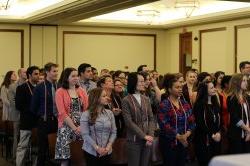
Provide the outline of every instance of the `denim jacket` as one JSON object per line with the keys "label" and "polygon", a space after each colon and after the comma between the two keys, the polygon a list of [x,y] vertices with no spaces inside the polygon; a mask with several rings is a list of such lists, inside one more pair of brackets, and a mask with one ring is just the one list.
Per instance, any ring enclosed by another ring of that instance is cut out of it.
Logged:
{"label": "denim jacket", "polygon": [[[116,128],[114,116],[112,111],[106,109],[99,113],[99,114],[94,125],[90,124],[89,119],[89,111],[86,111],[82,114],[80,122],[81,126],[80,125],[81,131],[81,132],[84,142],[82,149],[92,155],[97,156],[97,151],[96,153],[95,147],[97,146],[105,148],[109,142],[110,143],[113,144],[114,140],[115,140],[116,136],[117,129]],[[112,150],[108,153],[108,154],[112,154]]]}

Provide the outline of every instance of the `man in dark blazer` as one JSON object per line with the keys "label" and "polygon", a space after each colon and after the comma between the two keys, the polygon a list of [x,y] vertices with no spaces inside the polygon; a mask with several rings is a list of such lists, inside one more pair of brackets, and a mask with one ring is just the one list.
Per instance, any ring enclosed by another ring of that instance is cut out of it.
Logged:
{"label": "man in dark blazer", "polygon": [[20,140],[17,147],[16,156],[16,166],[19,166],[24,165],[24,161],[31,139],[31,131],[34,125],[34,114],[33,116],[30,110],[30,105],[31,99],[33,95],[33,91],[39,79],[39,68],[36,66],[32,66],[27,69],[27,75],[28,81],[17,87],[16,91],[15,104],[17,110],[20,111]]}

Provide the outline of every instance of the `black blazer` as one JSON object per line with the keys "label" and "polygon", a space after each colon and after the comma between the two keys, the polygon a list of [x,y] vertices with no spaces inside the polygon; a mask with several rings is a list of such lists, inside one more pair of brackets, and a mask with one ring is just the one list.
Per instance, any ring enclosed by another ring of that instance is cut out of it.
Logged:
{"label": "black blazer", "polygon": [[[245,124],[247,120],[246,116],[245,111],[242,111],[242,107],[238,100],[235,96],[228,96],[227,101],[227,106],[230,116],[230,122],[228,130],[228,137],[231,139],[240,141],[242,137],[242,130],[241,128],[236,126],[237,123],[241,120],[243,120]],[[247,101],[249,104],[249,98],[248,96]],[[250,111],[249,109],[248,111]]]}
{"label": "black blazer", "polygon": [[[20,111],[20,129],[23,130],[31,130],[34,126],[35,121],[35,117],[31,111],[30,112],[30,107],[32,96],[31,91],[33,94],[34,87],[28,82],[17,87],[15,101],[16,109]],[[30,90],[29,88],[30,86]]]}
{"label": "black blazer", "polygon": [[[205,143],[207,141],[207,137],[209,138],[209,142],[212,138],[212,134],[214,134],[220,131],[222,126],[221,127],[220,118],[220,108],[219,106],[209,105],[205,106],[200,100],[200,102],[196,102],[196,103],[194,106],[193,111],[195,118],[196,126],[194,140],[198,141],[199,142],[201,141]],[[215,122],[214,120],[215,117]]]}

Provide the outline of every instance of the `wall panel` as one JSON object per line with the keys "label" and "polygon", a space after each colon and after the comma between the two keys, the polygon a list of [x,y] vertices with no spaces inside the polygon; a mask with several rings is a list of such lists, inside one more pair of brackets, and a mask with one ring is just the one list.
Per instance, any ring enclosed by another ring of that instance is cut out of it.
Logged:
{"label": "wall panel", "polygon": [[156,35],[138,34],[132,34],[110,33],[103,33],[69,32],[64,32],[64,67],[72,66],[77,68],[80,63],[89,63],[96,67],[99,70],[105,68],[112,70],[128,70],[124,68],[127,66],[129,71],[135,71],[139,65],[143,64],[147,64],[151,70],[154,68],[155,58],[155,49],[156,45],[155,41]]}

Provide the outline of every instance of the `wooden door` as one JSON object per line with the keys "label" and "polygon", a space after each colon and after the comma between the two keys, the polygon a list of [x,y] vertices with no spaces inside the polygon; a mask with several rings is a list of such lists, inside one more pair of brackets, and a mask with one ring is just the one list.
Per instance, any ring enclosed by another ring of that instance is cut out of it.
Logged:
{"label": "wooden door", "polygon": [[179,49],[180,47],[179,54],[179,72],[184,74],[185,75],[187,71],[191,69],[192,67],[192,32],[188,32],[186,33],[180,34],[179,39]]}

